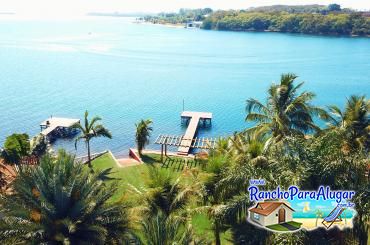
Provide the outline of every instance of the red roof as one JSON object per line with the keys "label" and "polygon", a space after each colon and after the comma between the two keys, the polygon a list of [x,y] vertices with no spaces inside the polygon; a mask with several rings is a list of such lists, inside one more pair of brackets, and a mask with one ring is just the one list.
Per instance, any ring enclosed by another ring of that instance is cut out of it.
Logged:
{"label": "red roof", "polygon": [[294,211],[287,203],[283,202],[260,202],[253,208],[248,211],[252,212],[266,216],[270,214],[275,210],[282,204],[293,211]]}

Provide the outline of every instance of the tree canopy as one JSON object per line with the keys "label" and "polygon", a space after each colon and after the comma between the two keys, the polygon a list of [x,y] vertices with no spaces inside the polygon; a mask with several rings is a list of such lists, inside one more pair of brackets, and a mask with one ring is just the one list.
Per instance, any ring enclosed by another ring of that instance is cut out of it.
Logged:
{"label": "tree canopy", "polygon": [[76,162],[74,157],[61,151],[56,158],[48,155],[43,157],[38,166],[20,166],[20,170],[13,184],[14,194],[6,195],[1,198],[0,240],[2,244],[17,244],[14,239],[18,242],[26,242],[26,244],[121,244],[135,238],[130,227],[126,207],[121,203],[112,203],[107,201],[114,195],[117,188],[102,181],[111,173],[109,169],[93,174],[86,170],[83,164]]}
{"label": "tree canopy", "polygon": [[359,13],[347,13],[335,12],[326,14],[308,13],[269,12],[256,12],[234,11],[218,11],[205,18],[202,28],[207,29],[238,31],[264,31],[281,32],[296,33],[313,34],[336,35],[370,35],[370,18],[366,17]]}
{"label": "tree canopy", "polygon": [[26,134],[19,134],[15,133],[7,137],[4,144],[4,149],[1,155],[5,160],[8,163],[18,164],[20,162],[21,158],[26,156],[29,154],[30,148],[29,136]]}

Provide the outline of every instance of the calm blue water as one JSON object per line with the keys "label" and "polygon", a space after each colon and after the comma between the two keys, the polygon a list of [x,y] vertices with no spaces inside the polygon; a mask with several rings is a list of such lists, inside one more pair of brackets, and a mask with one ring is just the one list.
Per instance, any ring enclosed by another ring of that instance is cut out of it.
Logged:
{"label": "calm blue water", "polygon": [[[370,39],[308,36],[270,33],[241,33],[191,30],[141,24],[133,24],[125,18],[93,18],[84,20],[62,21],[30,21],[0,20],[0,144],[12,132],[26,132],[32,135],[39,132],[39,123],[51,115],[81,118],[87,108],[92,115],[102,116],[104,125],[113,132],[114,139],[96,139],[93,144],[93,151],[100,151],[108,148],[117,154],[126,154],[127,148],[134,145],[134,124],[141,118],[151,118],[154,122],[153,142],[158,134],[182,134],[184,130],[179,123],[183,98],[186,110],[213,112],[214,116],[212,129],[198,133],[209,136],[224,136],[246,127],[244,105],[247,98],[252,97],[263,99],[267,88],[272,81],[277,81],[281,73],[294,72],[300,76],[299,81],[307,81],[304,88],[317,93],[316,103],[320,105],[334,104],[343,105],[345,97],[354,94],[370,94]],[[55,146],[75,151],[72,141],[59,140]],[[80,144],[81,151],[79,155],[84,152],[84,145]]]}

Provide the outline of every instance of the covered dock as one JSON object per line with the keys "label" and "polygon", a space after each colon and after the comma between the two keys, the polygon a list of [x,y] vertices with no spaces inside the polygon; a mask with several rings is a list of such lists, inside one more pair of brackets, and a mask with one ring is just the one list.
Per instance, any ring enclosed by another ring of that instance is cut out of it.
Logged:
{"label": "covered dock", "polygon": [[51,117],[41,123],[40,126],[41,130],[41,134],[48,138],[50,140],[52,140],[55,135],[59,133],[66,134],[76,133],[75,132],[75,130],[71,128],[73,125],[80,122],[80,119],[63,118],[57,117]]}

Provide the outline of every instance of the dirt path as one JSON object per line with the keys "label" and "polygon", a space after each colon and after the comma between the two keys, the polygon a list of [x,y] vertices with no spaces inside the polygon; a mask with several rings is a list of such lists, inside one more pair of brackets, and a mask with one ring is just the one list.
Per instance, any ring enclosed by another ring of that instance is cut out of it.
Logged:
{"label": "dirt path", "polygon": [[279,225],[283,226],[291,231],[296,230],[298,230],[298,228],[293,226],[288,223],[282,223]]}

